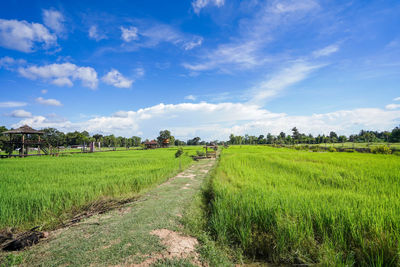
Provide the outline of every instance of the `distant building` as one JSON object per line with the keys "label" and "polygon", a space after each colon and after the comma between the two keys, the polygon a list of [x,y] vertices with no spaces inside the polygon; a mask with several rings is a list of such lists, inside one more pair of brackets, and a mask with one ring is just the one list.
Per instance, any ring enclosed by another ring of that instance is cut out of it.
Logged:
{"label": "distant building", "polygon": [[146,141],[144,144],[146,149],[153,149],[158,148],[158,144],[157,141],[153,140],[149,141]]}

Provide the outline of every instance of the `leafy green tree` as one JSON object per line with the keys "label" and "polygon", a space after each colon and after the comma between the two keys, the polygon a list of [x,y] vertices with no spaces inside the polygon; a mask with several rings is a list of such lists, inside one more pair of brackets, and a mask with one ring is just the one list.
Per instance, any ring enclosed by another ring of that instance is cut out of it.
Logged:
{"label": "leafy green tree", "polygon": [[391,134],[389,141],[390,139],[390,142],[400,142],[400,129],[399,127],[395,127],[392,131]]}
{"label": "leafy green tree", "polygon": [[157,136],[157,140],[159,144],[159,145],[163,145],[163,142],[168,139],[170,140],[171,138],[171,132],[168,130],[163,130],[165,131],[160,131],[158,138]]}

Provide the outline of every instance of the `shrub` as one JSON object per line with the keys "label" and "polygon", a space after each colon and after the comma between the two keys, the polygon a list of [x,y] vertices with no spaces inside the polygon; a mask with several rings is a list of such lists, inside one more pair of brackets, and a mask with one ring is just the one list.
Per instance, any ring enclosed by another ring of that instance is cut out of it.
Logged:
{"label": "shrub", "polygon": [[336,148],[332,147],[329,147],[328,151],[331,152],[336,152],[337,151]]}
{"label": "shrub", "polygon": [[344,149],[344,152],[349,152],[350,153],[355,152],[355,150],[351,148],[348,148]]}
{"label": "shrub", "polygon": [[184,152],[182,147],[179,147],[175,154],[176,159],[177,158],[181,156]]}
{"label": "shrub", "polygon": [[383,146],[379,146],[373,147],[370,149],[371,153],[378,154],[391,154],[392,152],[392,151],[388,146],[384,145]]}

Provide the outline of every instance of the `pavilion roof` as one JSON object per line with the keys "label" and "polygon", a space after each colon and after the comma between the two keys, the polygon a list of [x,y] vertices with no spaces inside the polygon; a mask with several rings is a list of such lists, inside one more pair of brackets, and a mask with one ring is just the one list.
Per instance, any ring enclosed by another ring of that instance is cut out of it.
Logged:
{"label": "pavilion roof", "polygon": [[27,125],[24,125],[20,127],[19,128],[3,132],[1,133],[6,134],[44,134],[44,132],[43,131],[39,131],[34,129]]}

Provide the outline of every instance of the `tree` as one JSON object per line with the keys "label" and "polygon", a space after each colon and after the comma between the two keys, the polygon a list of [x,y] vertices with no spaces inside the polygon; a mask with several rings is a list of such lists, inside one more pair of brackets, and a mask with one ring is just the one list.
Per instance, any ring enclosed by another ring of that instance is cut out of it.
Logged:
{"label": "tree", "polygon": [[52,128],[46,128],[42,130],[44,132],[43,139],[52,146],[55,147],[63,145],[66,143],[66,137],[64,133],[57,130],[58,129]]}
{"label": "tree", "polygon": [[171,137],[171,134],[169,130],[159,131],[159,137],[158,135],[157,140],[160,146],[162,146],[165,140],[169,139],[170,141]]}
{"label": "tree", "polygon": [[295,126],[292,130],[292,137],[295,141],[299,141],[300,137],[300,134],[297,128]]}
{"label": "tree", "polygon": [[199,145],[199,143],[201,139],[200,137],[196,137],[192,139],[190,139],[187,141],[187,145]]}
{"label": "tree", "polygon": [[398,127],[396,127],[392,130],[390,138],[390,142],[400,142],[400,128]]}

